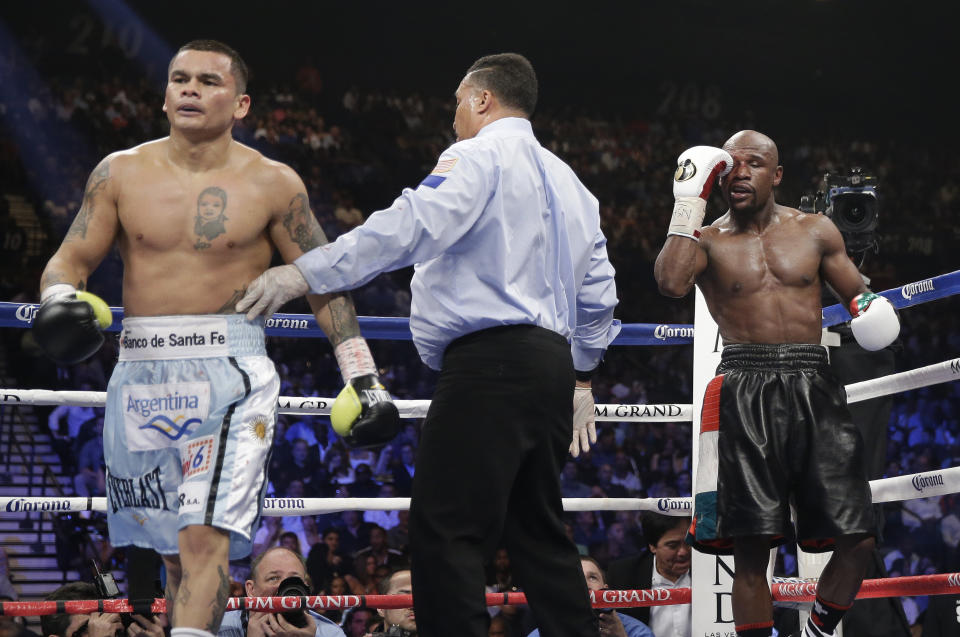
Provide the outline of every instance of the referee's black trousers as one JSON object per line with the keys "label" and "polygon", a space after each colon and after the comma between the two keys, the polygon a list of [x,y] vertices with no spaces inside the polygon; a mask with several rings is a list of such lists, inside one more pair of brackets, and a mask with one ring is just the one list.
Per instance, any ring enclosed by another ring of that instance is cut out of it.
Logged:
{"label": "referee's black trousers", "polygon": [[418,633],[423,637],[487,637],[489,620],[485,602],[484,565],[502,541],[509,553],[514,579],[525,592],[543,637],[596,637],[598,632],[577,552],[564,530],[559,474],[571,441],[574,374],[569,345],[560,335],[545,329],[528,325],[491,328],[460,337],[447,348],[436,390],[423,427],[413,483],[410,526],[413,592]]}

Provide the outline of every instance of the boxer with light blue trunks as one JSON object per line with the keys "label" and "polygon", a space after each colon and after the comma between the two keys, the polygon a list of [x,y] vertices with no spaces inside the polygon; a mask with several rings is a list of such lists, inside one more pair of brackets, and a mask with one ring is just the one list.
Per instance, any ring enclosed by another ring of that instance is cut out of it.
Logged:
{"label": "boxer with light blue trunks", "polygon": [[271,361],[266,355],[262,322],[251,323],[240,314],[149,317],[124,319],[120,343],[119,361],[110,380],[104,428],[104,451],[107,468],[108,526],[113,546],[137,545],[170,555],[178,552],[177,531],[191,524],[213,526],[230,532],[230,559],[248,556],[266,483],[266,466],[273,439],[280,380]]}
{"label": "boxer with light blue trunks", "polygon": [[[88,277],[115,246],[123,262],[122,301],[125,320],[119,363],[110,382],[105,437],[111,543],[152,547],[163,554],[172,637],[212,637],[217,632],[230,591],[229,557],[246,556],[259,513],[277,406],[278,378],[265,354],[262,324],[245,321],[236,308],[248,285],[269,266],[276,253],[287,263],[328,241],[311,209],[304,184],[292,169],[232,139],[232,127],[248,113],[247,66],[236,51],[220,42],[199,39],[182,46],[170,62],[163,104],[171,135],[107,155],[91,173],[76,218],[41,276],[41,304],[32,327],[39,346],[57,363],[74,364],[94,354],[104,340],[101,332],[113,319],[105,301],[86,290]],[[332,406],[331,421],[348,445],[368,446],[386,443],[400,430],[399,415],[360,331],[353,303],[346,294],[310,295],[305,298],[332,348],[346,386]]]}

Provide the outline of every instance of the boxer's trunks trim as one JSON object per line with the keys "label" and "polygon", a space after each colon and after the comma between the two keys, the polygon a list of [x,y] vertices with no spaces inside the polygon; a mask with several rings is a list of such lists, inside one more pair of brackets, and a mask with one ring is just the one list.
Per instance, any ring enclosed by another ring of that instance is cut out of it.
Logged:
{"label": "boxer's trunks trim", "polygon": [[[242,397],[229,405],[221,425],[220,440],[210,489],[207,500],[207,509],[205,519],[205,525],[212,525],[216,500],[220,482],[223,464],[231,421],[237,405],[249,397],[251,390],[249,375],[238,365],[236,358],[231,356],[227,360],[242,376],[244,387],[244,393]],[[258,500],[258,512],[260,505]]]}

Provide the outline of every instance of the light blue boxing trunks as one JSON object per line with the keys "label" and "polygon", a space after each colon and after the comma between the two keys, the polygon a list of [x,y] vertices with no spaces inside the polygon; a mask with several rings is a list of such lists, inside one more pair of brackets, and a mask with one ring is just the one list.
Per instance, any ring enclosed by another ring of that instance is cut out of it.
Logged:
{"label": "light blue boxing trunks", "polygon": [[103,436],[107,476],[108,529],[113,546],[135,545],[166,554],[178,553],[178,530],[190,525],[212,526],[230,532],[230,560],[250,554],[252,532],[257,526],[266,483],[266,467],[273,440],[280,381],[271,360],[266,355],[262,321],[252,324],[239,314],[124,318],[118,361],[109,383]]}

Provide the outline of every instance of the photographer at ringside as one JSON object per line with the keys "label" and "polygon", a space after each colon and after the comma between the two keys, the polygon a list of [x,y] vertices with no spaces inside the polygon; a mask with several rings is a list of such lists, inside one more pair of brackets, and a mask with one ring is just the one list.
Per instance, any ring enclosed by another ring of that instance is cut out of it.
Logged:
{"label": "photographer at ringside", "polygon": [[[225,612],[217,637],[345,637],[340,627],[328,619],[310,610],[294,609],[277,613],[250,611],[245,609]],[[253,560],[249,579],[244,583],[247,597],[269,597],[289,595],[304,596],[309,595],[305,563],[300,555],[284,547],[273,547]]]}
{"label": "photographer at ringside", "polygon": [[[87,614],[62,614],[46,615],[41,617],[41,627],[44,637],[165,637],[164,630],[168,623],[165,614],[157,614],[149,619],[137,614],[129,614],[130,622],[125,630],[122,614],[92,612]],[[81,600],[93,600],[101,598],[94,584],[86,582],[71,582],[56,589],[44,599],[50,601]]]}

